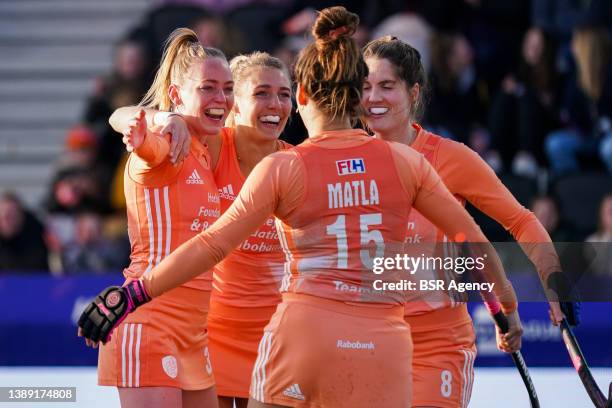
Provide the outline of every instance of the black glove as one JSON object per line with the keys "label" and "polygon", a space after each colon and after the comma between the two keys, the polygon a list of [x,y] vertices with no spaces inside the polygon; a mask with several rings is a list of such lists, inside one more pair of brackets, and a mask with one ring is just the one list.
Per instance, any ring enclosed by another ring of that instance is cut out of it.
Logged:
{"label": "black glove", "polygon": [[561,272],[554,272],[547,278],[547,286],[556,293],[561,310],[565,316],[568,323],[572,326],[577,326],[580,322],[580,300],[576,289],[565,274]]}
{"label": "black glove", "polygon": [[123,287],[116,286],[112,286],[105,289],[86,307],[79,320],[78,325],[80,327],[82,336],[95,342],[101,341],[104,343],[110,339],[110,335],[113,329],[121,323],[127,316],[130,313],[143,304],[148,302],[150,298],[147,294],[141,281],[135,280]]}

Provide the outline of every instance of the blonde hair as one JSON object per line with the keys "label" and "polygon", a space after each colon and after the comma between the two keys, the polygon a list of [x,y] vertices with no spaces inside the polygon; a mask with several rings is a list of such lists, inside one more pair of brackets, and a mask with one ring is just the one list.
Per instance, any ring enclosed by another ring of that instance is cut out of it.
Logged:
{"label": "blonde hair", "polygon": [[365,79],[368,74],[368,69],[358,45],[351,37],[355,32],[359,23],[359,17],[355,14],[348,11],[343,7],[337,6],[324,9],[320,11],[312,29],[312,35],[316,39],[302,50],[295,65],[295,78],[319,109],[334,119],[338,117],[347,116],[354,120],[361,115],[361,98]]}
{"label": "blonde hair", "polygon": [[[253,68],[272,68],[283,72],[286,76],[289,83],[291,79],[288,69],[285,64],[279,59],[266,52],[256,51],[249,54],[239,55],[231,59],[230,63],[230,67],[235,85],[235,94],[239,96],[242,91],[242,85],[251,73]],[[226,120],[226,127],[235,127],[235,115],[233,109]]]}
{"label": "blonde hair", "polygon": [[586,27],[577,29],[573,32],[572,46],[578,69],[578,78],[580,87],[594,102],[598,101],[601,96],[606,73],[605,69],[609,60],[610,40],[606,30],[601,27]]}
{"label": "blonde hair", "polygon": [[180,82],[184,78],[192,64],[198,60],[203,60],[209,57],[219,58],[227,62],[227,60],[223,52],[215,48],[202,46],[196,34],[193,30],[186,28],[178,28],[171,33],[165,44],[161,62],[151,86],[144,96],[139,105],[164,111],[171,111],[174,107],[172,102],[168,94],[168,90],[171,84]]}
{"label": "blonde hair", "polygon": [[256,51],[252,53],[244,55],[239,55],[231,59],[230,63],[230,67],[235,84],[237,84],[236,93],[240,93],[240,86],[248,76],[252,68],[260,67],[276,69],[284,73],[289,81],[291,77],[287,68],[281,60],[268,54],[267,52]]}

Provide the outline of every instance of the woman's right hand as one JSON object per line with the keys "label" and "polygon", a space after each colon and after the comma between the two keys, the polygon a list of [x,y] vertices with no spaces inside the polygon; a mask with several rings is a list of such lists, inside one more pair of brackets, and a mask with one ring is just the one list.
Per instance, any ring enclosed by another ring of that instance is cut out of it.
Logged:
{"label": "woman's right hand", "polygon": [[170,134],[171,138],[169,155],[170,157],[170,161],[174,164],[179,164],[186,158],[189,152],[191,139],[186,122],[179,114],[172,114],[166,117],[165,124],[161,127],[160,134],[163,135]]}
{"label": "woman's right hand", "polygon": [[102,291],[84,310],[79,318],[77,335],[84,338],[87,346],[97,348],[100,341],[104,344],[110,340],[111,334],[114,328],[118,326],[127,316],[130,313],[140,306],[152,300],[147,293],[143,284],[140,280],[134,280],[121,287],[117,286],[111,286]]}
{"label": "woman's right hand", "polygon": [[515,311],[506,315],[508,323],[508,333],[503,334],[498,327],[496,330],[497,345],[499,350],[508,353],[519,351],[521,347],[523,331],[518,311]]}
{"label": "woman's right hand", "polygon": [[122,142],[126,145],[126,149],[128,152],[132,152],[140,147],[143,143],[146,135],[147,129],[147,124],[145,115],[145,111],[141,109],[134,118],[130,119],[127,125],[127,129],[123,133],[123,137]]}

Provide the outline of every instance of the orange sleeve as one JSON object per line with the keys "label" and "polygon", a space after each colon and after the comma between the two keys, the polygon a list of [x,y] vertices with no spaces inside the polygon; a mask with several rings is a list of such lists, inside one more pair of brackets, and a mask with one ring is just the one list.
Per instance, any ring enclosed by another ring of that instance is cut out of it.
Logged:
{"label": "orange sleeve", "polygon": [[[225,257],[264,222],[272,213],[281,218],[297,208],[303,195],[304,187],[302,168],[292,152],[279,152],[265,158],[256,166],[248,177],[233,204],[213,225],[179,247],[143,278],[143,283],[149,295],[155,297],[196,277],[204,270],[208,270]],[[279,200],[282,195],[283,201]]]}
{"label": "orange sleeve", "polygon": [[501,262],[496,252],[473,219],[449,191],[433,168],[424,157],[409,147],[393,143],[394,159],[396,166],[405,187],[415,185],[407,188],[407,193],[413,197],[413,207],[434,224],[453,240],[465,241],[480,244],[471,246],[473,257],[483,256],[486,260],[484,272],[486,281],[495,284],[493,290],[500,302],[505,313],[513,312],[517,306],[516,297],[512,286],[506,276]]}
{"label": "orange sleeve", "polygon": [[157,133],[147,132],[142,145],[135,149],[133,153],[139,158],[143,165],[149,168],[155,167],[162,163],[167,158],[170,148],[170,144],[168,140]]}
{"label": "orange sleeve", "polygon": [[554,272],[561,271],[560,262],[550,236],[532,212],[520,204],[487,164],[477,153],[462,144],[454,142],[444,142],[439,151],[440,168],[444,169],[444,180],[450,191],[463,197],[481,211],[498,222],[514,237],[537,270],[542,282],[546,282],[547,277]]}

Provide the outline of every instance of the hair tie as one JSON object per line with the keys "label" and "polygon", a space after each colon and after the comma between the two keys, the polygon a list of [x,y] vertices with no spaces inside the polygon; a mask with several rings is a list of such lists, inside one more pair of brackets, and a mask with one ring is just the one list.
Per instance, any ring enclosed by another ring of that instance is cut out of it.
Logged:
{"label": "hair tie", "polygon": [[342,26],[332,30],[329,32],[329,36],[333,39],[337,39],[340,35],[348,33],[349,30],[347,26]]}

